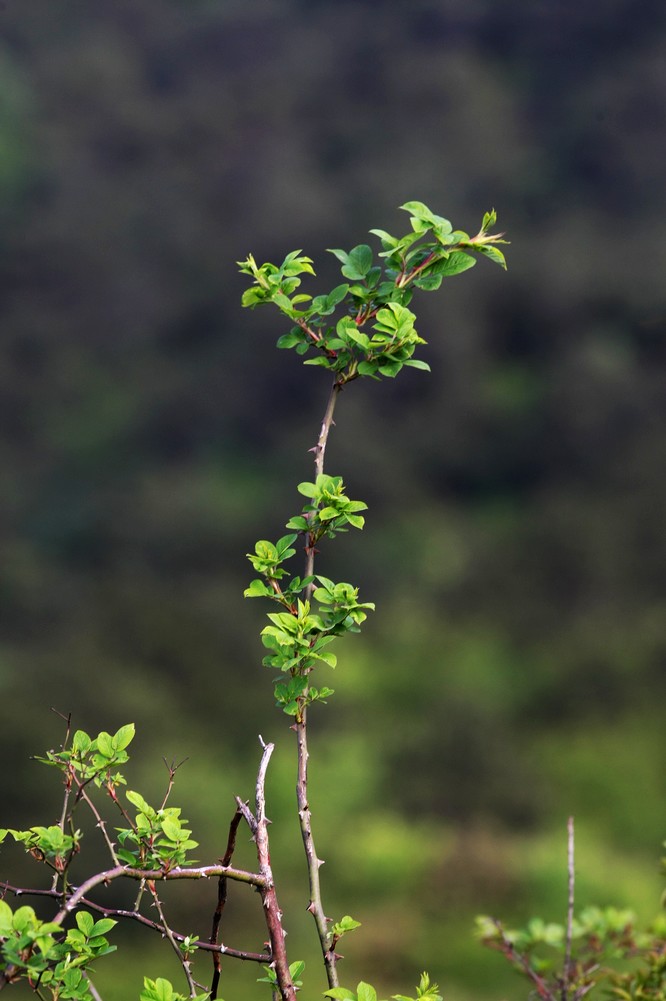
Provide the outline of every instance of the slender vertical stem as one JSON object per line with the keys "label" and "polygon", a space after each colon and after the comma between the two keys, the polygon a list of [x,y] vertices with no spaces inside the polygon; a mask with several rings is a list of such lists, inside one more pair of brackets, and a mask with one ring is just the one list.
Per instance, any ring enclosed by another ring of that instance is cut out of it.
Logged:
{"label": "slender vertical stem", "polygon": [[563,974],[562,1001],[567,1001],[568,989],[571,978],[572,952],[573,927],[575,899],[575,867],[574,844],[574,817],[570,816],[567,823],[568,843],[567,857],[568,861],[568,902],[564,965]]}
{"label": "slender vertical stem", "polygon": [[311,826],[311,813],[308,802],[307,787],[308,777],[307,768],[309,755],[307,745],[307,710],[303,709],[300,719],[296,725],[298,752],[298,767],[297,790],[298,813],[308,870],[310,899],[308,909],[314,918],[320,942],[329,988],[339,986],[336,965],[338,956],[330,946],[328,928],[328,920],[324,913],[322,902],[319,874],[320,867],[324,862],[317,857]]}
{"label": "slender vertical stem", "polygon": [[[336,378],[333,383],[330,392],[316,445],[311,449],[315,457],[315,478],[323,473],[326,448],[330,430],[334,423],[333,418],[338,395],[342,388],[342,384]],[[306,549],[306,561],[305,576],[312,576],[314,569],[315,550],[314,541],[310,535]]]}
{"label": "slender vertical stem", "polygon": [[153,881],[149,881],[149,889],[153,898],[153,903],[159,916],[163,936],[167,939],[171,946],[179,961],[188,984],[191,998],[197,994],[196,987],[190,968],[190,961],[183,955],[175,936],[165,916],[162,902],[157,892],[155,885]]}
{"label": "slender vertical stem", "polygon": [[[311,813],[308,800],[308,760],[309,756],[307,740],[307,709],[304,705],[295,725],[297,740],[297,803],[299,820],[306,858],[308,872],[310,897],[308,909],[313,916],[320,942],[329,988],[339,986],[336,967],[337,957],[334,950],[330,948],[330,938],[328,930],[328,921],[323,910],[319,874],[320,866],[324,863],[317,856],[311,825]],[[326,448],[338,396],[343,386],[336,377],[332,385],[316,444],[312,450],[315,457],[315,477],[323,473]],[[310,534],[306,548],[306,563],[305,576],[314,575],[315,551],[315,541]],[[310,595],[315,587],[311,584],[309,590]]]}
{"label": "slender vertical stem", "polygon": [[[220,876],[218,883],[218,899],[213,918],[211,935],[209,939],[209,944],[218,944],[219,927],[227,898],[227,880],[226,876]],[[231,821],[229,831],[226,853],[220,861],[223,866],[230,865],[234,852],[237,830],[242,817],[242,812],[237,808]],[[221,959],[219,950],[212,953],[213,959],[213,977],[211,985],[210,996],[211,1001],[216,1001],[219,984],[221,969]]]}

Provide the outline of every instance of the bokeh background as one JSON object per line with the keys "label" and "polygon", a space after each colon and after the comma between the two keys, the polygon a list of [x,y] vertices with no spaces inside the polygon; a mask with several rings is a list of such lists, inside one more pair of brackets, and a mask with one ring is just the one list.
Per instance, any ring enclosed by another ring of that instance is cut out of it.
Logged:
{"label": "bokeh background", "polygon": [[[0,12],[0,548],[3,825],[43,823],[58,816],[58,789],[29,756],[59,743],[63,727],[52,706],[91,732],[135,721],[139,729],[129,783],[159,801],[167,779],[161,760],[185,759],[176,792],[209,860],[222,853],[235,794],[252,795],[260,734],[278,743],[268,787],[274,859],[287,909],[291,958],[308,958],[310,997],[324,989],[306,907],[306,882],[293,806],[293,734],[274,707],[258,635],[265,610],[241,597],[252,572],[244,557],[257,538],[276,538],[300,504],[294,485],[311,474],[310,454],[327,394],[327,376],[273,345],[285,328],[269,310],[241,311],[238,259],[278,260],[297,247],[316,259],[316,292],[338,283],[337,263],[324,249],[363,242],[370,227],[404,232],[403,201],[419,198],[469,232],[493,205],[511,242],[508,274],[485,262],[415,301],[432,375],[407,370],[395,384],[353,383],[341,398],[327,463],[369,507],[366,529],[321,552],[320,571],[359,584],[378,610],[323,682],[338,690],[328,706],[312,711],[312,804],[328,913],[363,921],[347,947],[342,981],[370,980],[385,992],[404,992],[427,967],[452,1001],[522,1000],[527,988],[471,938],[474,913],[562,919],[566,900],[566,817],[577,822],[578,902],[633,906],[647,922],[659,908],[658,856],[664,834],[664,696],[666,685],[666,315],[664,221],[666,210],[666,7],[661,0],[587,2],[503,0],[113,0],[6,0]],[[174,973],[166,946],[132,929],[129,955],[99,971],[104,1001],[137,998],[142,976]],[[224,937],[230,946],[258,948],[264,938],[257,903],[232,891]],[[216,890],[178,891],[170,904],[177,929],[207,935]],[[228,962],[221,994],[244,1001],[263,995],[256,969]],[[2,870],[19,865],[14,851],[3,847]]]}

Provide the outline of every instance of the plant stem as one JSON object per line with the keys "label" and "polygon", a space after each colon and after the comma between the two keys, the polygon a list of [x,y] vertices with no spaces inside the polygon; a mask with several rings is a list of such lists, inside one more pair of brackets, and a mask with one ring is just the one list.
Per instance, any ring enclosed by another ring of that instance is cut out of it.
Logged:
{"label": "plant stem", "polygon": [[279,906],[271,868],[267,826],[269,822],[265,813],[265,780],[267,767],[274,748],[273,743],[266,744],[260,739],[264,750],[257,776],[255,806],[255,816],[246,804],[236,798],[237,805],[249,826],[256,845],[258,862],[263,884],[260,889],[264,912],[264,917],[270,938],[271,964],[275,972],[280,998],[284,1001],[296,1001],[296,991],[290,974],[285,942],[285,933],[282,924],[282,912]]}
{"label": "plant stem", "polygon": [[88,989],[94,1001],[102,1001],[101,995],[99,994],[86,971],[82,972],[88,986]]}
{"label": "plant stem", "polygon": [[567,1001],[568,991],[571,978],[571,968],[574,910],[575,902],[575,868],[574,845],[574,817],[570,816],[567,823],[568,841],[568,850],[567,854],[568,864],[568,901],[566,935],[563,975],[562,1001]]}
{"label": "plant stem", "polygon": [[[62,924],[68,914],[72,913],[84,897],[97,886],[109,884],[119,878],[127,878],[140,881],[150,880],[157,881],[168,881],[186,879],[205,879],[222,876],[255,886],[261,891],[268,885],[264,875],[224,866],[219,865],[191,867],[176,867],[167,871],[163,869],[147,870],[121,865],[93,874],[72,893],[52,920],[55,924]],[[20,893],[35,892],[20,889]],[[55,897],[62,897],[58,892]]]}
{"label": "plant stem", "polygon": [[[328,924],[322,905],[319,870],[323,862],[317,856],[312,832],[311,815],[308,799],[308,760],[309,756],[307,740],[307,709],[304,705],[295,725],[297,740],[297,799],[298,813],[308,872],[310,899],[308,909],[313,916],[320,942],[329,988],[338,986],[335,951],[330,948]],[[315,478],[323,473],[326,448],[338,396],[343,384],[336,378],[331,387],[317,442],[312,451],[315,457]],[[306,549],[306,563],[305,576],[313,576],[316,549],[313,539],[310,535]],[[310,595],[314,588],[314,581],[309,588]]]}
{"label": "plant stem", "polygon": [[[342,388],[342,383],[336,378],[331,387],[330,392],[316,445],[311,449],[315,457],[315,478],[323,473],[326,448],[330,430],[334,423],[333,418],[338,395]],[[314,571],[315,547],[313,538],[309,535],[306,550],[306,561],[305,576],[312,576]],[[312,584],[309,589],[309,594],[314,589]]]}
{"label": "plant stem", "polygon": [[[217,944],[220,923],[227,898],[227,879],[222,875],[218,882],[218,899],[213,919],[211,935],[209,940],[211,944]],[[230,865],[233,856],[237,831],[242,815],[241,811],[237,808],[230,824],[227,846],[224,857],[219,861],[226,866]],[[210,997],[211,1001],[217,998],[217,993],[221,970],[221,963],[220,954],[217,950],[213,955],[213,979],[211,985]]]}
{"label": "plant stem", "polygon": [[329,945],[328,921],[323,910],[319,874],[319,868],[324,862],[318,858],[315,848],[311,825],[311,813],[308,802],[307,789],[308,774],[307,769],[309,755],[307,745],[307,710],[303,708],[300,719],[296,724],[298,759],[297,796],[298,813],[308,870],[310,898],[308,909],[314,918],[320,942],[329,988],[338,987],[338,981],[336,965],[338,957]]}
{"label": "plant stem", "polygon": [[156,890],[154,883],[150,882],[149,886],[155,907],[159,916],[163,936],[167,939],[179,961],[188,984],[191,998],[196,995],[196,986],[191,973],[189,960],[183,954],[180,949],[173,932],[168,923],[165,916],[162,903]]}

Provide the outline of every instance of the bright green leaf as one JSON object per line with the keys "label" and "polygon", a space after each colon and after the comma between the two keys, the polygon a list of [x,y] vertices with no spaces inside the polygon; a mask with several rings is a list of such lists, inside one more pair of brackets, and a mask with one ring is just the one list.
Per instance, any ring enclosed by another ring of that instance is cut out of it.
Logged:
{"label": "bright green leaf", "polygon": [[154,810],[139,793],[131,790],[126,790],[126,797],[130,803],[136,807],[140,812],[148,816],[154,816],[155,812]]}
{"label": "bright green leaf", "polygon": [[76,921],[79,929],[86,937],[90,937],[94,924],[94,919],[90,913],[83,911],[79,911],[76,915]]}
{"label": "bright green leaf", "polygon": [[120,727],[113,737],[112,742],[113,746],[116,751],[125,749],[131,742],[135,735],[135,725],[131,723]]}
{"label": "bright green leaf", "polygon": [[102,730],[98,735],[96,739],[96,743],[99,753],[108,758],[113,757],[114,753],[114,750],[112,738],[110,734]]}

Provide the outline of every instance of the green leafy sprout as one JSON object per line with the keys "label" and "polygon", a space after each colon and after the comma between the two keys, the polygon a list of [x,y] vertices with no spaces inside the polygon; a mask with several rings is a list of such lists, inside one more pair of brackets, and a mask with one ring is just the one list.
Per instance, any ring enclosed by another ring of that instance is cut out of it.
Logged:
{"label": "green leafy sprout", "polygon": [[[422,202],[410,201],[400,207],[410,215],[411,231],[398,238],[379,228],[370,231],[379,238],[382,248],[375,260],[372,248],[364,243],[349,250],[335,249],[329,250],[341,263],[341,275],[348,281],[314,297],[299,291],[302,275],[314,275],[313,260],[297,251],[290,252],[279,266],[269,263],[258,265],[252,254],[238,263],[241,272],[250,276],[254,284],[243,293],[242,304],[251,308],[271,302],[293,326],[278,339],[278,347],[295,350],[300,356],[315,352],[304,363],[328,368],[342,384],[361,376],[394,378],[404,366],[428,370],[427,363],[413,357],[416,348],[426,342],[416,332],[415,316],[408,308],[414,289],[429,291],[439,288],[444,278],[455,276],[475,266],[475,255],[482,255],[506,269],[506,260],[498,245],[505,243],[501,234],[490,233],[497,220],[494,210],[485,214],[479,232],[474,236],[454,228],[449,221],[434,213]],[[334,321],[336,311],[342,314]]]}

